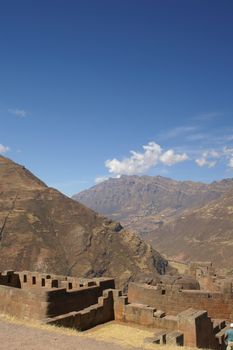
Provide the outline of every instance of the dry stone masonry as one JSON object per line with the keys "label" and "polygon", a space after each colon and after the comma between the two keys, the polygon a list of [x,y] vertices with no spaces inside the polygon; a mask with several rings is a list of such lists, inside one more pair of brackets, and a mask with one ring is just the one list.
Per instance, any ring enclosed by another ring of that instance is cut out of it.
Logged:
{"label": "dry stone masonry", "polygon": [[0,273],[0,313],[9,314],[19,318],[39,320],[43,323],[52,324],[76,329],[80,331],[114,320],[121,322],[138,325],[154,329],[154,337],[144,341],[154,343],[184,345],[186,346],[221,350],[225,348],[223,337],[229,321],[233,320],[233,297],[231,281],[225,280],[220,290],[216,291],[200,290],[200,285],[194,277],[198,268],[192,265],[193,276],[185,277],[165,277],[155,286],[130,282],[127,295],[115,288],[115,281],[111,278],[95,278],[91,279],[59,276],[51,274],[44,274],[25,271],[19,272],[7,271]]}

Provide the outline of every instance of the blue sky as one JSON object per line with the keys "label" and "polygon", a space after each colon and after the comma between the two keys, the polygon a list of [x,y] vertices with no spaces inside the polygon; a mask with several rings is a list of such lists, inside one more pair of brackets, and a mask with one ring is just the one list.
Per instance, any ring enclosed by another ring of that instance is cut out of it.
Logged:
{"label": "blue sky", "polygon": [[0,0],[0,153],[23,164],[48,184],[70,195],[90,186],[108,176],[118,177],[122,174],[138,174],[161,175],[174,178],[208,182],[233,176],[233,2],[229,0],[129,0],[39,0]]}

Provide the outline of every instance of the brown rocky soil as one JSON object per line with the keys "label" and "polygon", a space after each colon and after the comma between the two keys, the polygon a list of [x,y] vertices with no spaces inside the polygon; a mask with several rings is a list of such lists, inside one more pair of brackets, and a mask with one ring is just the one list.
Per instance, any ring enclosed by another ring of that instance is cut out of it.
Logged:
{"label": "brown rocky soil", "polygon": [[0,271],[8,269],[17,270],[27,270],[53,273],[57,274],[90,277],[107,276],[115,278],[118,286],[122,287],[126,285],[129,280],[139,280],[156,279],[159,273],[163,273],[168,263],[151,247],[131,232],[124,230],[120,224],[107,219],[81,204],[63,195],[56,190],[48,187],[26,169],[4,157],[0,156]]}

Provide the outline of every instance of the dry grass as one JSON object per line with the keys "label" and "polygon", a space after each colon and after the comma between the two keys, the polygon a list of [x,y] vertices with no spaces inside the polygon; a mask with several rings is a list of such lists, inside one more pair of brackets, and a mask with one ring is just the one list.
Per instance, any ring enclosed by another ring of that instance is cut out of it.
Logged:
{"label": "dry grass", "polygon": [[[144,347],[144,339],[148,337],[153,337],[154,331],[131,326],[114,322],[112,322],[96,327],[86,332],[86,336],[103,341],[105,341],[118,344],[125,347],[139,348],[146,349],[150,349],[150,347]],[[153,345],[152,349],[155,349],[155,345]]]}
{"label": "dry grass", "polygon": [[[155,332],[155,330],[126,324],[118,323],[114,321],[96,327],[84,332],[79,332],[73,329],[66,328],[62,327],[58,327],[50,325],[42,324],[37,321],[31,320],[20,320],[15,317],[7,315],[0,314],[0,319],[9,323],[19,324],[24,326],[57,333],[62,334],[69,336],[82,337],[105,342],[112,343],[120,346],[134,349],[135,348],[139,348],[144,350],[148,350],[152,349],[157,350],[178,350],[178,347],[170,345],[162,346],[164,345],[150,344],[144,344],[144,339],[148,337],[152,337]],[[195,350],[195,348],[182,347],[182,350]]]}
{"label": "dry grass", "polygon": [[139,348],[144,350],[148,350],[152,349],[157,350],[176,350],[180,349],[185,350],[197,350],[196,348],[180,347],[169,345],[148,344],[144,344],[144,339],[153,336],[155,332],[155,329],[149,329],[142,327],[119,323],[113,321],[103,325],[96,327],[93,329],[85,332],[87,336],[93,339],[104,341],[117,344],[123,347],[131,348]]}
{"label": "dry grass", "polygon": [[19,319],[14,316],[4,314],[0,314],[0,319],[9,323],[11,323],[21,325],[26,327],[35,328],[48,331],[71,336],[81,336],[82,333],[81,333],[74,329],[62,327],[59,327],[52,325],[43,324],[38,321],[34,320],[27,320]]}

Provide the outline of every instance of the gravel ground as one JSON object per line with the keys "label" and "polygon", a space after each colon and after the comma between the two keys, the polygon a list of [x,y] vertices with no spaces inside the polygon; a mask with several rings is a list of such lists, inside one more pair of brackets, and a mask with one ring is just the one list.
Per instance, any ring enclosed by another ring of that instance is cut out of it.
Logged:
{"label": "gravel ground", "polygon": [[0,319],[0,349],[3,350],[73,350],[128,350],[133,348],[119,346],[120,345],[102,341],[98,341],[94,339],[90,339],[86,336],[82,334],[77,336],[73,335],[68,335],[48,330],[27,326],[28,325],[19,324]]}

